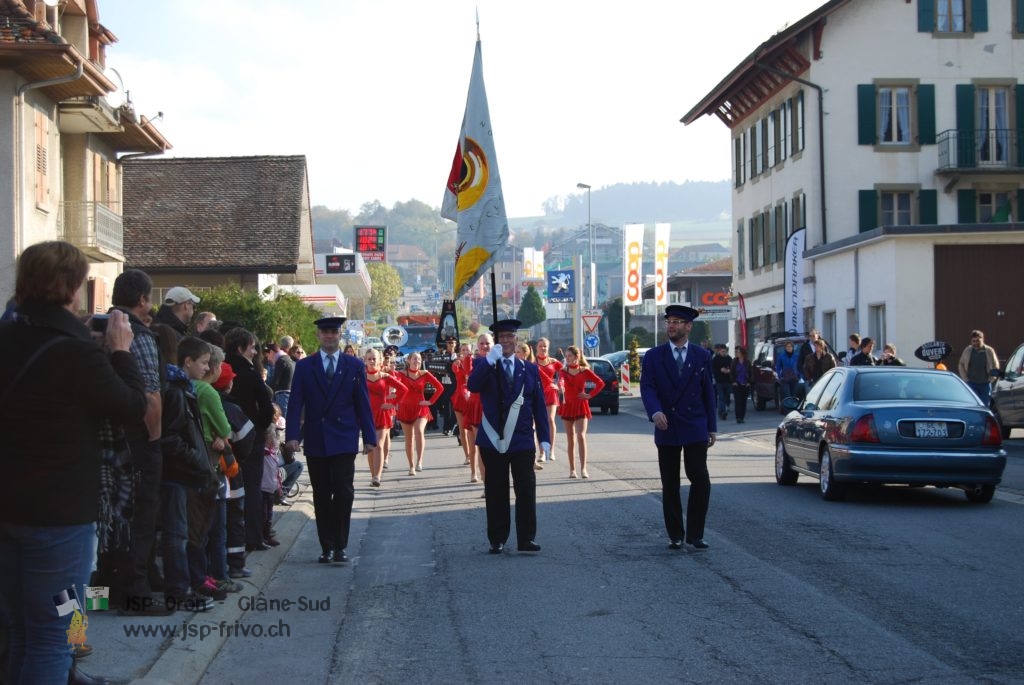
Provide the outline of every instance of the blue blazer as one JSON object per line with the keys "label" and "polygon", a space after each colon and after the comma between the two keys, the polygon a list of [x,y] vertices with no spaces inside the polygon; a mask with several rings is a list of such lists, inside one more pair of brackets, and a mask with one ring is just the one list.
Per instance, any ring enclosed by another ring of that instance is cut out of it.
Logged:
{"label": "blue blazer", "polygon": [[[497,370],[483,357],[475,357],[473,364],[473,369],[467,381],[467,388],[472,392],[479,393],[483,410],[482,422],[476,438],[476,445],[502,453],[527,451],[535,453],[534,430],[540,442],[550,442],[549,423],[539,371],[536,365],[514,358],[513,378],[510,384],[503,369]],[[499,426],[504,426],[504,431],[499,434]]]}
{"label": "blue blazer", "polygon": [[708,440],[709,433],[717,432],[716,400],[714,391],[711,368],[712,353],[697,345],[687,343],[686,358],[682,375],[678,371],[672,344],[668,342],[649,350],[643,357],[640,386],[642,400],[649,419],[653,421],[653,415],[659,411],[664,413],[669,423],[667,430],[655,429],[655,445],[683,445]]}
{"label": "blue blazer", "polygon": [[304,453],[310,456],[327,456],[358,453],[360,432],[365,446],[376,446],[377,440],[367,388],[365,367],[362,361],[350,355],[340,354],[335,374],[332,380],[328,381],[319,352],[296,362],[286,418],[286,440],[299,440],[302,436]]}

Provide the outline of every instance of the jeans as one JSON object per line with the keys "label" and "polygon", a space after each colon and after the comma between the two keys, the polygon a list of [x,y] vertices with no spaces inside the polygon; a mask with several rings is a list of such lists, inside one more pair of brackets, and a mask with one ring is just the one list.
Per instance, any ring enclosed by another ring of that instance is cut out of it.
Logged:
{"label": "jeans", "polygon": [[730,400],[730,395],[731,385],[726,382],[720,382],[715,385],[718,413],[723,414],[728,411]]}
{"label": "jeans", "polygon": [[130,567],[124,592],[127,596],[149,597],[152,591],[149,580],[150,570],[155,568],[153,561],[155,553],[156,533],[159,510],[161,476],[162,472],[162,455],[160,441],[137,441],[130,444],[137,479],[134,503],[134,510],[131,522],[131,538]]}
{"label": "jeans", "polygon": [[208,574],[219,581],[227,578],[227,544],[226,540],[227,534],[227,499],[218,499],[215,503],[206,549],[208,564]]}
{"label": "jeans", "polygon": [[289,464],[284,464],[283,468],[285,472],[285,477],[282,483],[282,496],[287,497],[290,490],[299,477],[303,473],[304,466],[302,462],[296,460]]}
{"label": "jeans", "polygon": [[188,534],[187,525],[187,489],[184,485],[166,481],[161,484],[162,557],[165,583],[164,595],[179,598],[189,594],[189,573],[186,547]]}
{"label": "jeans", "polygon": [[779,379],[780,395],[782,399],[789,397],[799,397],[800,383],[798,379],[788,381]]}
{"label": "jeans", "polygon": [[0,523],[0,607],[6,614],[3,621],[9,626],[10,660],[10,682],[15,685],[22,683],[66,683],[72,662],[67,633],[73,615],[59,616],[52,600],[52,596],[74,586],[83,610],[85,603],[84,587],[95,562],[97,543],[95,523],[61,526],[29,526]]}
{"label": "jeans", "polygon": [[989,402],[991,389],[991,384],[988,382],[981,383],[967,382],[968,386],[972,389],[979,399],[986,407],[989,406]]}

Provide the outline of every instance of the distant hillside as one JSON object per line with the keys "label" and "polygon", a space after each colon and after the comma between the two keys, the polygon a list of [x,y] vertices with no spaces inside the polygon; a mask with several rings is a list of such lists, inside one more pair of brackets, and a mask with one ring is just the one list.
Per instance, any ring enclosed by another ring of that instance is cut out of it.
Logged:
{"label": "distant hillside", "polygon": [[[614,226],[629,223],[682,222],[717,222],[729,216],[731,204],[731,186],[728,180],[718,182],[652,183],[622,183],[611,186],[592,189],[590,201],[592,222]],[[585,192],[566,198],[558,214],[565,223],[571,225],[585,224],[587,220],[587,196]],[[549,218],[558,205],[553,199],[545,203],[547,211],[545,218]]]}

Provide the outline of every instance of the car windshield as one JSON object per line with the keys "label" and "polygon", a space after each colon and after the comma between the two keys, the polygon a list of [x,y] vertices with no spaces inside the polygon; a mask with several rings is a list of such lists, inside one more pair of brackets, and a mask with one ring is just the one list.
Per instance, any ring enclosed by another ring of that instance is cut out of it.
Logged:
{"label": "car windshield", "polygon": [[944,372],[914,373],[892,371],[884,373],[861,373],[856,376],[854,388],[854,401],[895,400],[928,401],[941,401],[973,404],[978,401],[972,391],[951,374]]}

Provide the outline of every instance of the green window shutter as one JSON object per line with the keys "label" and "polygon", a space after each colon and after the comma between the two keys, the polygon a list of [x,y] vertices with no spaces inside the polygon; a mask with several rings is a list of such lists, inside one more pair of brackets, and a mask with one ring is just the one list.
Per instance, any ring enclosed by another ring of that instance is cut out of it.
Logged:
{"label": "green window shutter", "polygon": [[934,32],[935,13],[934,0],[918,0],[918,32]]}
{"label": "green window shutter", "polygon": [[876,123],[876,92],[873,84],[859,84],[857,88],[858,108],[858,145],[873,145],[877,142]]}
{"label": "green window shutter", "polygon": [[956,97],[957,139],[957,158],[959,167],[975,167],[975,148],[974,144],[975,130],[974,116],[975,98],[975,87],[970,84],[957,84],[955,89]]}
{"label": "green window shutter", "polygon": [[1024,34],[1024,0],[1015,0],[1016,4],[1016,32]]}
{"label": "green window shutter", "polygon": [[923,189],[919,191],[919,224],[924,225],[935,225],[938,223],[937,214],[937,191],[934,189]]}
{"label": "green window shutter", "polygon": [[878,205],[877,192],[874,190],[858,190],[859,198],[859,224],[860,232],[864,232],[872,230],[878,226]]}
{"label": "green window shutter", "polygon": [[971,3],[971,31],[976,32],[988,32],[987,0],[973,0]]}
{"label": "green window shutter", "polygon": [[[1019,166],[1024,167],[1024,85],[1016,85],[1015,89],[1016,109],[1016,121],[1018,161]],[[1018,22],[1021,22],[1021,14],[1024,13],[1024,0],[1019,0],[1018,17]]]}
{"label": "green window shutter", "polygon": [[1016,212],[1012,217],[1015,222],[1020,222],[1024,221],[1024,198],[1024,189],[1017,189],[1017,201]]}
{"label": "green window shutter", "polygon": [[959,189],[957,198],[958,206],[958,223],[963,224],[977,223],[977,214],[976,191],[972,189]]}
{"label": "green window shutter", "polygon": [[934,84],[920,84],[917,89],[918,136],[920,145],[931,145],[936,143],[935,89]]}

